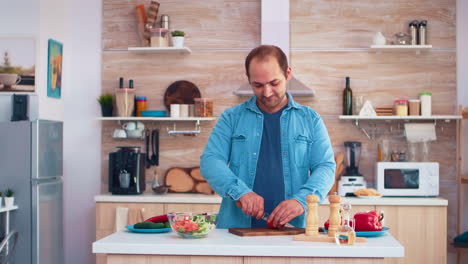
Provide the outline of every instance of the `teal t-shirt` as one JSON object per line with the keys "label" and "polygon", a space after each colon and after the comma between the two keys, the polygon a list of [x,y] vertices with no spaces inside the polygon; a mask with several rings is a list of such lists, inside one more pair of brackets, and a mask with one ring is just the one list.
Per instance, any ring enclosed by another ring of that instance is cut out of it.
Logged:
{"label": "teal t-shirt", "polygon": [[[282,165],[281,148],[280,125],[280,118],[283,111],[287,105],[280,110],[272,114],[262,111],[264,120],[263,123],[263,129],[261,143],[254,184],[253,191],[264,198],[264,212],[271,213],[278,204],[284,200],[284,182]],[[252,218],[252,227],[266,227],[267,225],[264,220]]]}

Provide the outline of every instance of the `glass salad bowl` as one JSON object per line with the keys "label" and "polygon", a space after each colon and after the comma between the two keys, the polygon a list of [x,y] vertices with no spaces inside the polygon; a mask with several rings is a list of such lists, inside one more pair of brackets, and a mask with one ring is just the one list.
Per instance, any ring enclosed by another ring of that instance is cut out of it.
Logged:
{"label": "glass salad bowl", "polygon": [[217,213],[197,213],[185,212],[183,213],[169,213],[168,217],[172,230],[182,237],[191,239],[196,238],[202,238],[208,235],[209,232],[216,227]]}

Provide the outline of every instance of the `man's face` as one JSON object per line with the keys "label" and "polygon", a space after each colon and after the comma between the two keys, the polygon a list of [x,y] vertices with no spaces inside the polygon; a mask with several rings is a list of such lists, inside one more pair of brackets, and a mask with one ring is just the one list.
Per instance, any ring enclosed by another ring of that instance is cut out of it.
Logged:
{"label": "man's face", "polygon": [[286,81],[291,79],[291,70],[289,66],[285,77],[277,61],[274,57],[270,56],[262,60],[256,58],[251,61],[249,70],[250,76],[250,83],[254,93],[256,95],[259,108],[269,113],[273,113],[279,110],[287,104],[286,89]]}

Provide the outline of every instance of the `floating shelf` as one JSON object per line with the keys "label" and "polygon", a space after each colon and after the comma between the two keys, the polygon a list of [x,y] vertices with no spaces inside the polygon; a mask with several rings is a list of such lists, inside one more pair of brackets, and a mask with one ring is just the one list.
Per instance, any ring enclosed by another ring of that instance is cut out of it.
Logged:
{"label": "floating shelf", "polygon": [[11,211],[16,210],[19,208],[17,207],[19,206],[15,205],[11,207],[0,207],[0,213],[3,212]]}
{"label": "floating shelf", "polygon": [[468,184],[468,174],[464,174],[466,175],[461,175],[461,182],[464,184]]}
{"label": "floating shelf", "polygon": [[432,49],[432,45],[371,45],[369,49],[377,51],[379,52],[384,51],[414,51],[418,54],[422,51],[428,50]]}
{"label": "floating shelf", "polygon": [[[294,96],[313,96],[316,94],[311,90],[312,91],[300,90],[302,91],[296,90],[288,90],[289,93]],[[253,91],[239,90],[235,90],[237,91],[233,91],[233,94],[239,96],[254,96],[254,95]]]}
{"label": "floating shelf", "polygon": [[462,118],[462,116],[460,115],[444,115],[422,116],[369,116],[347,115],[341,115],[340,114],[339,119],[346,120],[457,120]]}
{"label": "floating shelf", "polygon": [[187,47],[180,48],[172,47],[128,47],[128,51],[132,52],[141,53],[146,53],[165,54],[190,54],[191,50]]}
{"label": "floating shelf", "polygon": [[216,117],[184,117],[180,118],[164,117],[99,117],[96,119],[103,121],[172,121],[211,121],[216,120]]}

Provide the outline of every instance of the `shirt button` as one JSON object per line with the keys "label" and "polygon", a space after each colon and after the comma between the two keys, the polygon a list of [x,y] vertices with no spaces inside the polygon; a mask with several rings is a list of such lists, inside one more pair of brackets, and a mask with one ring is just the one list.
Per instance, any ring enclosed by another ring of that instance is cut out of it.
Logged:
{"label": "shirt button", "polygon": [[285,176],[286,177],[290,176],[286,173]]}
{"label": "shirt button", "polygon": [[255,134],[258,136],[261,134],[259,133]]}
{"label": "shirt button", "polygon": [[253,155],[256,155],[256,153],[253,153]]}
{"label": "shirt button", "polygon": [[282,154],[286,156],[287,154],[287,152],[285,152]]}

